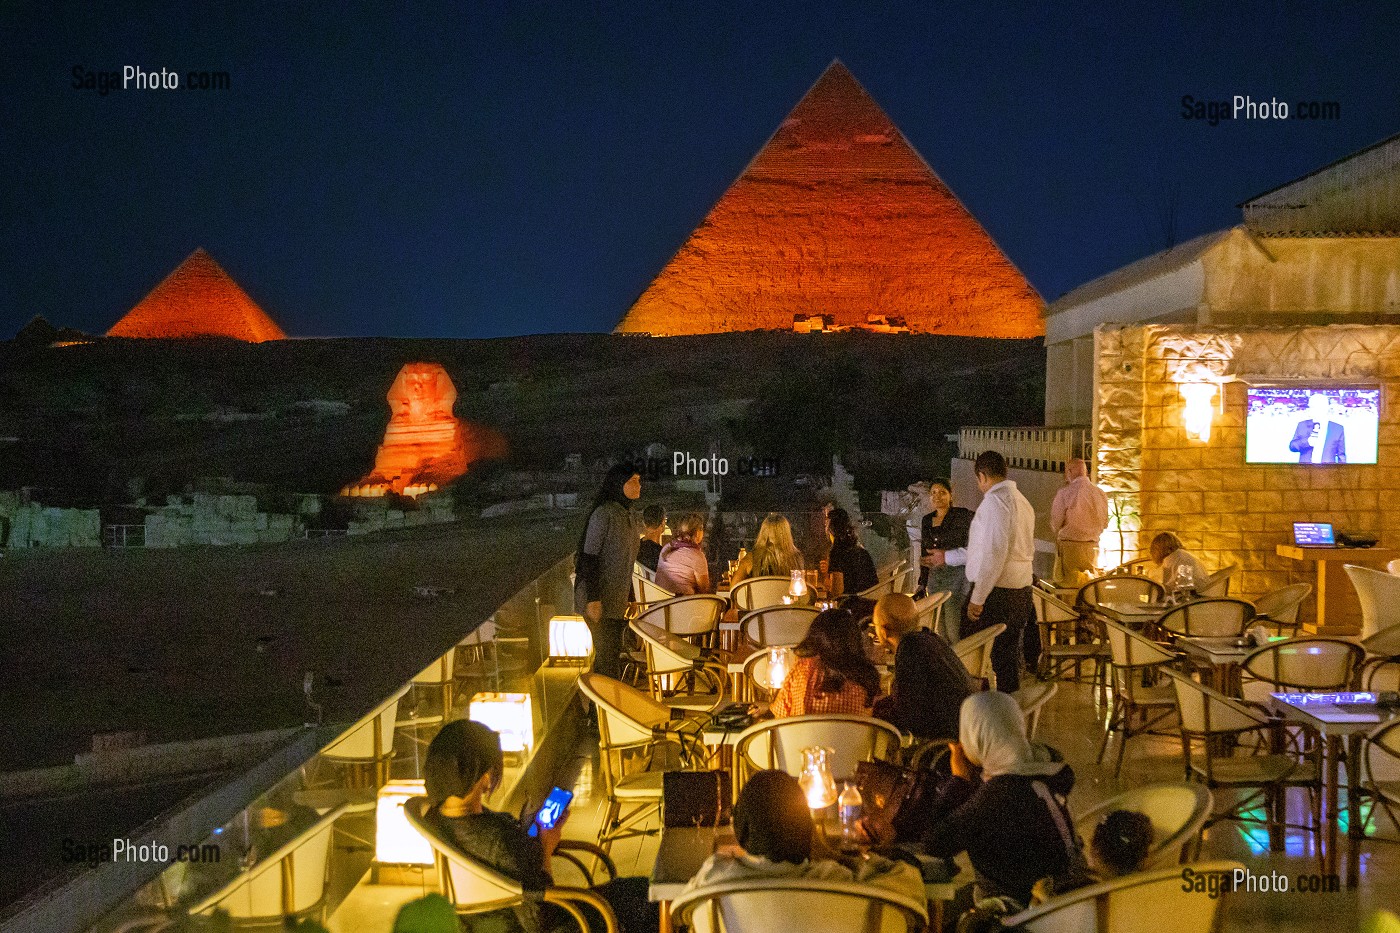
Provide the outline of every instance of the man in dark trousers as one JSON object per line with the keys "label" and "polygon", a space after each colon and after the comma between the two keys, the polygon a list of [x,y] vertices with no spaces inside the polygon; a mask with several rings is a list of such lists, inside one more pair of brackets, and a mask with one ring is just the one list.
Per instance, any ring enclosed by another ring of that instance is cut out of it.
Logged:
{"label": "man in dark trousers", "polygon": [[1007,626],[992,645],[992,665],[999,691],[1011,693],[1019,688],[1023,635],[1026,640],[1027,665],[1034,670],[1041,648],[1038,635],[1031,639],[1026,626],[1035,626],[1032,596],[1035,516],[1032,507],[1013,481],[1006,479],[1007,468],[1004,456],[995,451],[984,451],[973,462],[978,485],[984,496],[971,522],[965,567],[971,590],[963,610],[962,638],[999,623]]}

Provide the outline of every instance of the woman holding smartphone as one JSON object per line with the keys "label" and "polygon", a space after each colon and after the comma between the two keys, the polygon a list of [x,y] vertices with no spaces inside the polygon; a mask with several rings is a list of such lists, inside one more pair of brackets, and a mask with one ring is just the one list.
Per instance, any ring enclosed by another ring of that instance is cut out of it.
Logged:
{"label": "woman holding smartphone", "polygon": [[[425,758],[424,773],[428,807],[425,819],[467,856],[520,883],[527,896],[521,905],[471,917],[471,930],[492,933],[542,933],[568,921],[566,916],[553,916],[557,908],[542,902],[537,896],[552,885],[551,860],[568,818],[567,808],[551,826],[525,826],[508,814],[488,809],[484,802],[499,783],[504,767],[498,734],[479,722],[460,720],[446,724],[431,741]],[[647,901],[647,878],[619,878],[593,889],[608,901],[625,933],[649,933],[659,928],[659,909]],[[590,924],[602,929],[601,917],[590,916]]]}

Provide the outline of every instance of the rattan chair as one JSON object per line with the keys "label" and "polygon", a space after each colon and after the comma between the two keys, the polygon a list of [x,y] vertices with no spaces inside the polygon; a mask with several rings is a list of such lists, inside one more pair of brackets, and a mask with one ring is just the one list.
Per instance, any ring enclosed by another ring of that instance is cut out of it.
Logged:
{"label": "rattan chair", "polygon": [[959,640],[952,645],[953,650],[974,680],[985,680],[995,689],[995,674],[992,667],[991,656],[993,641],[1007,628],[1004,624],[998,623]]}
{"label": "rattan chair", "polygon": [[1234,574],[1239,570],[1239,564],[1232,564],[1209,575],[1199,588],[1198,595],[1207,598],[1224,598],[1228,596],[1229,586]]}
{"label": "rattan chair", "polygon": [[731,603],[742,613],[748,613],[757,609],[784,605],[784,597],[788,595],[792,580],[786,576],[760,576],[747,578],[733,585],[730,592]]}
{"label": "rattan chair", "polygon": [[642,642],[645,658],[645,672],[653,698],[671,707],[711,713],[723,703],[726,669],[722,664],[705,656],[702,650],[678,635],[672,634],[644,621],[634,620],[628,625]]}
{"label": "rattan chair", "polygon": [[737,739],[734,756],[737,773],[736,791],[756,771],[773,769],[782,770],[796,777],[801,774],[802,750],[813,746],[829,748],[834,753],[830,765],[832,776],[838,780],[854,778],[858,761],[889,760],[900,749],[901,737],[898,729],[886,722],[866,716],[834,714],[813,714],[764,721],[747,728]]}
{"label": "rattan chair", "polygon": [[1400,719],[1394,719],[1380,725],[1366,736],[1363,745],[1363,757],[1362,780],[1367,791],[1384,808],[1393,825],[1400,825],[1397,810],[1400,806]]}
{"label": "rattan chair", "polygon": [[[1208,933],[1213,930],[1221,899],[1183,883],[1183,868],[1173,867],[1132,874],[1109,881],[1076,889],[1003,919],[1004,926],[1029,933],[1163,933]],[[1216,861],[1190,865],[1193,877],[1226,877],[1245,867],[1240,862]]]}
{"label": "rattan chair", "polygon": [[1114,796],[1074,818],[1079,837],[1088,843],[1101,820],[1111,812],[1125,810],[1143,813],[1152,821],[1154,838],[1143,865],[1144,871],[1174,866],[1185,860],[1198,843],[1201,830],[1213,809],[1213,795],[1203,784],[1194,783],[1156,784],[1132,788]]}
{"label": "rattan chair", "polygon": [[[1120,772],[1127,744],[1134,737],[1148,732],[1171,717],[1176,709],[1175,692],[1170,684],[1155,683],[1157,674],[1177,658],[1175,654],[1142,635],[1116,623],[1104,622],[1111,655],[1114,703],[1099,750],[1098,762],[1102,762],[1113,732],[1120,732],[1120,742],[1114,773],[1116,777]],[[1134,721],[1140,716],[1143,721],[1140,727]]]}
{"label": "rattan chair", "polygon": [[[1032,588],[1032,595],[1041,636],[1041,653],[1038,673],[1041,677],[1082,681],[1082,665],[1090,664],[1092,682],[1099,686],[1101,694],[1106,694],[1107,686],[1106,668],[1110,657],[1110,649],[1102,635],[1097,617],[1085,615],[1052,594],[1038,588]],[[1063,676],[1071,669],[1074,674],[1070,677]]]}
{"label": "rattan chair", "polygon": [[943,590],[928,594],[921,599],[915,600],[916,612],[916,628],[930,630],[946,637],[946,631],[943,621],[945,606],[952,597],[952,591]]}
{"label": "rattan chair", "polygon": [[1108,603],[1161,603],[1165,598],[1165,591],[1162,585],[1155,580],[1142,575],[1113,573],[1091,581],[1079,588],[1074,605],[1078,608],[1091,610]]}
{"label": "rattan chair", "polygon": [[1256,649],[1245,658],[1241,666],[1247,678],[1243,684],[1243,695],[1245,699],[1266,703],[1271,692],[1339,691],[1350,689],[1366,654],[1361,646],[1343,639],[1326,637],[1305,637],[1276,642]]}
{"label": "rattan chair", "polygon": [[740,629],[747,641],[758,648],[778,645],[796,645],[804,638],[811,623],[819,611],[813,607],[777,605],[755,610],[745,615],[740,621]]}
{"label": "rattan chair", "polygon": [[868,933],[918,933],[928,922],[927,903],[923,897],[911,897],[866,883],[799,878],[758,878],[710,884],[685,893],[673,903],[671,915],[675,929],[689,928],[694,933],[812,933],[816,930]]}
{"label": "rattan chair", "polygon": [[1189,637],[1239,638],[1254,617],[1256,608],[1250,603],[1243,600],[1223,598],[1202,598],[1167,609],[1157,620],[1157,626],[1168,632]]}
{"label": "rattan chair", "polygon": [[1256,620],[1272,626],[1281,634],[1296,635],[1301,623],[1298,618],[1301,605],[1313,591],[1312,585],[1307,583],[1290,584],[1272,591],[1254,601]]}

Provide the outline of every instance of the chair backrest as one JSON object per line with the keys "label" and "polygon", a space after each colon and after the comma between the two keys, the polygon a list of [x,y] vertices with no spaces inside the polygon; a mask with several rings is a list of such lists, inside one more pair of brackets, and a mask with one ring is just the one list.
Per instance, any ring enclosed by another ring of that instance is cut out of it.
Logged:
{"label": "chair backrest", "polygon": [[1077,817],[1075,823],[1078,834],[1088,844],[1098,824],[1109,812],[1124,810],[1141,812],[1151,820],[1154,832],[1154,838],[1143,867],[1144,871],[1179,864],[1186,844],[1194,839],[1212,811],[1213,797],[1210,790],[1201,783],[1157,784],[1132,788],[1108,799]]}
{"label": "chair backrest", "polygon": [[675,635],[691,636],[708,634],[716,629],[726,609],[725,599],[714,595],[698,594],[670,598],[659,602],[650,603],[646,609],[636,617],[636,621],[643,621]]}
{"label": "chair backrest", "polygon": [[1080,618],[1080,613],[1076,609],[1053,594],[1039,588],[1032,588],[1032,596],[1038,622],[1043,625],[1071,621]]}
{"label": "chair backrest", "polygon": [[308,829],[239,875],[226,886],[188,909],[191,916],[206,915],[217,909],[227,911],[234,920],[273,920],[288,914],[299,914],[316,906],[325,896],[334,823],[350,808],[348,802],[330,811]]}
{"label": "chair backrest", "polygon": [[788,595],[792,580],[785,576],[759,576],[745,579],[734,585],[730,592],[730,599],[740,612],[750,612],[756,609],[783,605],[783,597]]}
{"label": "chair backrest", "polygon": [[1105,620],[1104,625],[1110,648],[1112,662],[1115,668],[1127,668],[1148,665],[1155,665],[1174,660],[1175,655],[1143,635],[1117,623]]}
{"label": "chair backrest", "polygon": [[766,721],[750,727],[740,734],[736,743],[735,758],[755,770],[778,769],[797,777],[801,773],[803,749],[816,746],[833,749],[834,757],[830,764],[833,777],[840,780],[854,777],[859,761],[885,760],[900,747],[901,739],[898,729],[884,721],[865,716],[832,714],[814,714]]}
{"label": "chair backrest", "polygon": [[454,682],[455,672],[456,651],[454,646],[453,650],[436,659],[412,679],[414,684],[422,686],[440,686]]}
{"label": "chair backrest", "polygon": [[634,563],[634,577],[639,577],[651,582],[655,582],[655,571],[638,561]]}
{"label": "chair backrest", "polygon": [[796,645],[804,638],[818,612],[814,607],[777,605],[755,610],[741,618],[740,626],[745,638],[755,646],[764,647],[775,645]]}
{"label": "chair backrest", "polygon": [[1344,690],[1351,685],[1357,668],[1365,658],[1365,650],[1359,645],[1339,638],[1319,637],[1303,637],[1262,646],[1249,654],[1241,666],[1251,676],[1280,690],[1286,688],[1304,690]]}
{"label": "chair backrest", "polygon": [[386,758],[393,752],[393,739],[399,701],[410,689],[411,684],[406,684],[326,747],[321,753],[324,758],[339,762],[375,762]]}
{"label": "chair backrest", "polygon": [[653,727],[669,721],[671,712],[668,707],[629,685],[601,674],[587,673],[579,677],[579,689],[597,706],[600,735],[604,745],[615,746],[647,743],[653,738]]}
{"label": "chair backrest", "polygon": [[1363,566],[1348,564],[1343,566],[1356,591],[1362,612],[1362,639],[1367,638],[1382,629],[1400,623],[1400,577]]}
{"label": "chair backrest", "polygon": [[891,890],[859,882],[794,878],[758,879],[715,883],[690,891],[675,901],[671,910],[675,928],[688,927],[695,933],[810,933],[814,930],[838,930],[853,933],[913,933],[927,924],[927,908],[923,898],[909,898]]}
{"label": "chair backrest", "polygon": [[1086,583],[1077,593],[1075,605],[1092,608],[1108,603],[1159,603],[1165,598],[1165,590],[1159,582],[1145,576],[1130,574],[1110,574]]}
{"label": "chair backrest", "polygon": [[1400,656],[1400,621],[1395,624],[1379,629],[1361,640],[1361,645],[1369,655],[1381,657],[1395,657]]}
{"label": "chair backrest", "polygon": [[942,633],[942,615],[945,605],[952,597],[951,591],[941,590],[927,595],[921,599],[915,601],[916,611],[916,629],[926,629]]}
{"label": "chair backrest", "polygon": [[694,662],[703,656],[700,649],[683,638],[639,619],[631,622],[629,626],[642,642],[647,658],[647,673],[653,677],[694,670]]}
{"label": "chair backrest", "polygon": [[1028,737],[1034,740],[1042,711],[1046,704],[1058,691],[1059,684],[1033,681],[1027,681],[1022,684],[1020,689],[1013,694],[1025,717]]}
{"label": "chair backrest", "polygon": [[1233,564],[1219,570],[1207,577],[1200,587],[1198,595],[1203,597],[1220,598],[1227,597],[1230,583],[1234,574],[1239,568],[1239,564]]}
{"label": "chair backrest", "polygon": [[634,572],[633,581],[636,587],[639,602],[646,605],[676,598],[677,594],[661,586],[651,579]]}
{"label": "chair backrest", "polygon": [[960,640],[952,646],[954,652],[974,679],[992,678],[991,655],[992,642],[1007,628],[1004,624],[998,623]]}
{"label": "chair backrest", "polygon": [[1387,660],[1374,659],[1363,667],[1360,686],[1362,690],[1374,692],[1389,691],[1400,692],[1400,658],[1392,658]]}
{"label": "chair backrest", "polygon": [[1255,615],[1255,607],[1247,601],[1227,598],[1203,598],[1176,606],[1163,613],[1157,623],[1162,629],[1178,634],[1195,637],[1239,637]]}
{"label": "chair backrest", "polygon": [[743,676],[756,687],[770,693],[777,690],[782,684],[778,683],[771,683],[769,677],[771,666],[771,648],[764,647],[755,651],[746,658],[743,665]]}
{"label": "chair backrest", "polygon": [[1199,736],[1254,727],[1267,722],[1262,715],[1236,701],[1173,670],[1167,669],[1166,673],[1171,676],[1175,684],[1179,716],[1183,731]]}
{"label": "chair backrest", "polygon": [[1312,592],[1312,585],[1307,583],[1296,583],[1274,590],[1254,601],[1255,613],[1281,625],[1296,626],[1299,610],[1302,604]]}
{"label": "chair backrest", "polygon": [[460,913],[476,913],[508,907],[523,902],[524,893],[519,883],[481,863],[470,858],[449,841],[443,838],[425,819],[427,797],[414,797],[404,802],[403,812],[409,824],[428,841],[434,852],[443,891]]}
{"label": "chair backrest", "polygon": [[1168,928],[1174,933],[1207,933],[1213,929],[1221,897],[1208,895],[1206,885],[1213,875],[1217,893],[1226,888],[1232,871],[1245,868],[1240,862],[1216,861],[1190,865],[1192,880],[1200,878],[1202,886],[1199,891],[1185,881],[1184,868],[1174,867],[1132,874],[1110,881],[1077,889],[1004,919],[1003,923],[1031,933],[1157,933]]}

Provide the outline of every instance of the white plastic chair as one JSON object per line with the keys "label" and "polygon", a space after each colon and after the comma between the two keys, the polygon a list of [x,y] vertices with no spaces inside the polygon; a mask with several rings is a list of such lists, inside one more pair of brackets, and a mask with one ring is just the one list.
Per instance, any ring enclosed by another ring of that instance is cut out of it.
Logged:
{"label": "white plastic chair", "polygon": [[888,760],[900,747],[901,739],[898,729],[888,723],[865,716],[830,714],[813,714],[766,721],[750,726],[737,739],[734,756],[740,779],[739,788],[752,772],[771,769],[782,770],[796,777],[801,774],[803,749],[815,746],[829,748],[835,753],[829,763],[833,777],[839,780],[855,777],[857,763],[861,761]]}
{"label": "white plastic chair", "polygon": [[1124,810],[1141,812],[1151,820],[1155,836],[1143,866],[1143,871],[1177,865],[1183,860],[1188,844],[1196,840],[1213,807],[1213,797],[1209,789],[1198,783],[1177,784],[1156,784],[1133,788],[1112,797],[1075,818],[1075,825],[1079,836],[1088,844],[1099,822],[1110,812]]}
{"label": "white plastic chair", "polygon": [[319,759],[336,764],[350,767],[350,786],[366,786],[359,775],[367,770],[373,773],[373,787],[381,787],[387,779],[389,762],[394,752],[394,733],[400,699],[408,692],[411,684],[406,684],[322,750]]}
{"label": "white plastic chair", "polygon": [[991,649],[995,638],[1007,629],[1004,624],[998,623],[959,640],[952,647],[954,652],[964,665],[974,680],[985,679],[995,688],[995,677],[991,663]]}
{"label": "white plastic chair", "polygon": [[[416,701],[421,697],[421,691],[437,691],[441,701],[439,707],[426,714],[421,713],[417,702],[411,711],[412,718],[397,719],[398,722],[417,726],[442,722],[453,710],[455,691],[455,674],[457,651],[455,647],[431,663],[412,680]],[[400,704],[399,712],[405,712]]]}
{"label": "white plastic chair", "polygon": [[[525,893],[518,882],[467,856],[449,841],[442,838],[424,818],[427,801],[425,797],[415,797],[405,802],[404,813],[407,820],[429,843],[433,849],[441,891],[453,904],[459,916],[468,916],[517,906],[525,902]],[[589,889],[554,885],[545,889],[541,897],[543,901],[556,905],[569,914],[578,925],[581,933],[588,933],[590,928],[580,906],[587,905],[598,911],[604,921],[606,933],[617,933],[619,926],[615,915],[605,899]],[[615,877],[616,871],[606,853],[586,844],[567,840],[560,843],[561,850],[566,846],[588,851]],[[578,859],[569,858],[575,865],[582,865]]]}
{"label": "white plastic chair", "polygon": [[1387,658],[1400,657],[1400,623],[1379,629],[1360,641],[1368,656]]}
{"label": "white plastic chair", "polygon": [[324,920],[326,892],[334,824],[349,808],[347,804],[334,808],[307,830],[240,874],[225,887],[189,908],[190,916],[209,916],[216,910],[225,910],[236,925],[263,925],[276,922],[289,915],[300,918],[314,916],[319,923]]}
{"label": "white plastic chair", "polygon": [[757,609],[784,605],[783,598],[789,594],[791,579],[786,576],[759,576],[745,579],[731,587],[730,600],[740,613],[747,613]]}
{"label": "white plastic chair", "polygon": [[[1183,883],[1183,867],[1173,867],[1129,875],[1110,881],[1077,889],[1004,919],[1003,924],[1033,933],[1164,933],[1207,933],[1214,929],[1215,918],[1222,898],[1210,896]],[[1195,876],[1228,875],[1244,865],[1233,861],[1216,861],[1189,865]]]}
{"label": "white plastic chair", "polygon": [[804,638],[818,612],[815,608],[804,606],[780,606],[767,607],[750,612],[740,620],[740,628],[747,641],[758,647],[796,645]]}
{"label": "white plastic chair", "polygon": [[863,883],[795,878],[763,878],[722,882],[694,889],[676,900],[671,908],[674,928],[688,927],[695,933],[812,933],[817,930],[859,933],[915,933],[928,923],[927,905],[923,898],[910,898],[893,891]]}
{"label": "white plastic chair", "polygon": [[1400,577],[1368,567],[1349,564],[1343,565],[1356,591],[1362,612],[1362,626],[1361,637],[1365,639],[1380,630],[1400,623]]}

